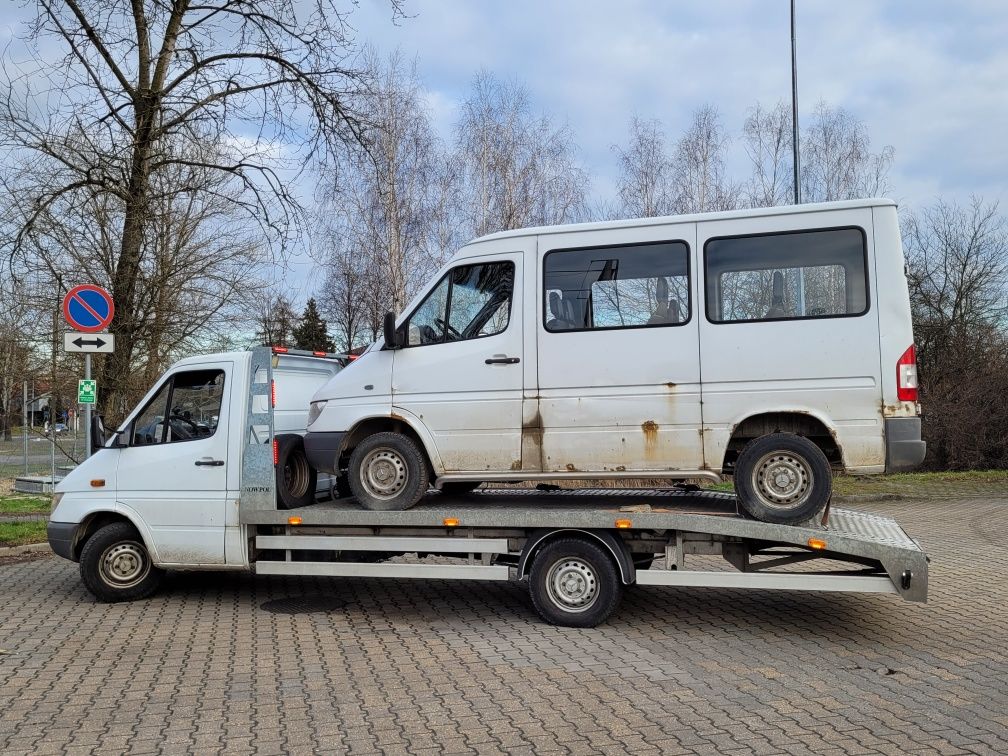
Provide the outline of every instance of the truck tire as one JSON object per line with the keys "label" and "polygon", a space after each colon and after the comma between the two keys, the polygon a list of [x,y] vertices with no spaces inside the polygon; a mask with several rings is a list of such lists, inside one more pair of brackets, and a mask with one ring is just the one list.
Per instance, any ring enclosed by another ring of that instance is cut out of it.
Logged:
{"label": "truck tire", "polygon": [[736,460],[734,474],[734,487],[743,508],[756,519],[764,522],[780,524],[799,524],[807,521],[823,510],[830,500],[832,491],[832,473],[829,463],[821,449],[807,438],[789,433],[775,433],[749,441]]}
{"label": "truck tire", "polygon": [[125,522],[115,522],[101,528],[87,540],[81,552],[79,566],[82,579],[87,589],[102,602],[116,602],[143,599],[153,594],[162,581],[164,572],[153,565],[148,551],[140,535],[133,526]]}
{"label": "truck tire", "polygon": [[571,627],[594,627],[606,620],[617,607],[622,597],[623,587],[617,567],[610,555],[595,542],[580,538],[573,537],[556,540],[541,549],[534,558],[529,574],[529,589],[533,605],[542,619],[550,624]]}
{"label": "truck tire", "polygon": [[483,481],[453,481],[443,483],[441,489],[442,493],[452,495],[462,495],[467,494],[473,491],[481,485]]}
{"label": "truck tire", "polygon": [[429,480],[427,463],[423,453],[411,439],[403,434],[391,432],[380,432],[367,437],[356,446],[350,457],[348,474],[351,491],[365,509],[383,511],[401,511],[414,506],[428,490]]}
{"label": "truck tire", "polygon": [[309,464],[302,437],[295,434],[277,435],[278,448],[276,474],[277,507],[281,509],[292,509],[307,506],[315,502],[317,482],[317,471]]}

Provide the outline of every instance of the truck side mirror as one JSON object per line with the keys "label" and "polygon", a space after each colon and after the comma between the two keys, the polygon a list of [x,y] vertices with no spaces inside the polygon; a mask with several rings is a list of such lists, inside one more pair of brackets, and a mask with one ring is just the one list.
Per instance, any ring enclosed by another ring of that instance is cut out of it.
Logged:
{"label": "truck side mirror", "polygon": [[384,349],[397,349],[401,346],[398,342],[395,323],[396,315],[392,312],[387,312],[384,316],[383,325]]}
{"label": "truck side mirror", "polygon": [[[103,416],[96,413],[92,416],[90,431],[92,453],[105,446],[109,438],[103,422]],[[119,448],[123,446],[119,437],[120,435],[118,431],[113,434],[115,438],[114,448]]]}

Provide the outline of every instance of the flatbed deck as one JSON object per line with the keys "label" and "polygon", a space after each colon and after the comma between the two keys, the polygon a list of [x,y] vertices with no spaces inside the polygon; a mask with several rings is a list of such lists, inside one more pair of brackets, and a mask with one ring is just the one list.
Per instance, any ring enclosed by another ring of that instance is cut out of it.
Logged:
{"label": "flatbed deck", "polygon": [[[259,535],[260,546],[303,544],[305,548],[360,547],[362,537],[372,539],[374,548],[436,551],[429,538],[439,538],[445,551],[451,539],[471,539],[473,553],[480,549],[479,536],[507,537],[517,532],[569,530],[623,532],[626,537],[663,540],[679,547],[671,570],[636,571],[636,583],[690,584],[682,567],[682,553],[717,553],[721,552],[684,549],[683,542],[708,541],[722,551],[732,546],[744,548],[746,557],[734,564],[749,579],[728,581],[722,576],[716,584],[730,586],[799,587],[796,578],[831,574],[848,578],[849,589],[886,590],[915,601],[927,600],[927,555],[893,518],[841,508],[831,508],[825,523],[817,521],[800,526],[769,524],[745,516],[731,493],[658,489],[568,489],[551,492],[535,489],[488,489],[464,495],[429,494],[419,505],[405,511],[368,511],[351,499],[333,500],[294,510],[271,510],[243,512],[242,523],[261,527],[260,532],[282,528],[286,536]],[[769,572],[767,567],[804,562],[814,559],[840,560],[860,565],[858,572]],[[379,565],[356,570],[344,565],[318,568],[326,574],[384,574]],[[297,561],[278,569],[283,574],[306,571],[307,563]],[[338,541],[322,532],[340,532],[356,541]],[[413,549],[408,536],[427,538],[421,546]],[[276,562],[262,563],[260,571],[275,571]],[[831,591],[829,581],[808,584]],[[771,561],[749,561],[750,556],[777,558]],[[770,579],[770,575],[786,575],[784,582]],[[296,527],[290,527],[290,517],[298,518]],[[391,572],[404,572],[401,564]]]}

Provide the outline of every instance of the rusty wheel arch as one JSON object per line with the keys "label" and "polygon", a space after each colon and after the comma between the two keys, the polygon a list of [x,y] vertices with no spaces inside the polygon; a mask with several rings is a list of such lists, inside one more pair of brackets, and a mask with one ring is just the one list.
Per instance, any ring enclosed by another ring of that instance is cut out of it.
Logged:
{"label": "rusty wheel arch", "polygon": [[722,464],[722,471],[727,474],[733,471],[736,459],[746,444],[757,438],[774,433],[790,433],[807,438],[821,449],[832,467],[836,469],[843,469],[843,455],[834,430],[810,412],[792,410],[760,413],[746,418],[733,427]]}
{"label": "rusty wheel arch", "polygon": [[355,447],[365,438],[378,432],[390,432],[399,433],[408,437],[417,445],[426,462],[431,480],[435,478],[435,471],[431,459],[431,455],[424,442],[420,436],[404,418],[393,416],[367,418],[359,422],[344,436],[339,454],[339,466],[341,473],[348,467],[350,455]]}

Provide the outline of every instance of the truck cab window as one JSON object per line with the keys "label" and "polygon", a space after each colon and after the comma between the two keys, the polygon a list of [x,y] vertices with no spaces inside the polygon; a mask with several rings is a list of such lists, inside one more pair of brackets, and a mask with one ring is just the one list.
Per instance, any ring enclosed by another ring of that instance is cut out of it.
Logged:
{"label": "truck cab window", "polygon": [[176,373],[162,387],[155,396],[138,415],[134,422],[131,443],[135,446],[177,442],[209,437],[215,433],[221,409],[224,381],[224,372],[220,370],[197,370]]}
{"label": "truck cab window", "polygon": [[498,334],[506,330],[509,321],[514,279],[514,265],[510,262],[496,262],[476,265],[459,266],[446,274],[414,312],[406,323],[407,346],[415,346],[471,339]]}

